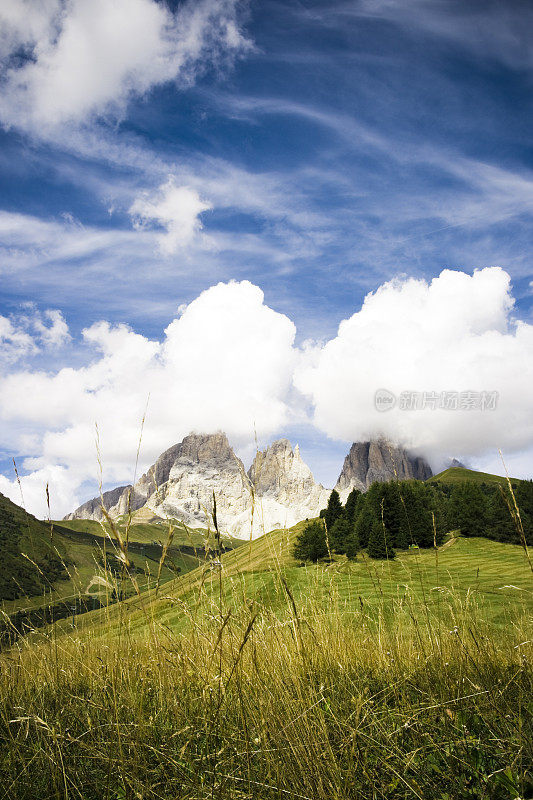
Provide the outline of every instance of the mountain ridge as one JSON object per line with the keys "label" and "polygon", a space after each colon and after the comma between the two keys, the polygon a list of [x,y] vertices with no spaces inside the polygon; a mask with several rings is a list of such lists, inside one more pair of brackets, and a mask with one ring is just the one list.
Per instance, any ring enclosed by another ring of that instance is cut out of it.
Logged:
{"label": "mountain ridge", "polygon": [[[238,537],[255,537],[275,528],[290,527],[303,519],[316,517],[327,502],[330,490],[315,481],[311,470],[302,458],[298,444],[293,448],[289,440],[284,438],[275,441],[262,450],[258,450],[248,470],[234,452],[225,433],[192,433],[165,451],[133,486],[129,485],[105,493],[102,497],[106,511],[112,518],[143,508],[162,518],[178,519],[191,528],[212,526],[213,492],[216,496],[218,525],[222,531]],[[353,487],[365,491],[372,482],[388,480],[392,478],[425,480],[433,474],[425,459],[382,439],[352,443],[335,487],[344,499]],[[93,498],[68,515],[64,519],[103,519],[100,498]]]}
{"label": "mountain ridge", "polygon": [[[317,516],[330,493],[322,485],[315,482],[311,471],[302,459],[297,445],[294,450],[288,439],[280,439],[257,453],[248,472],[230,445],[225,434],[220,432],[209,434],[191,433],[179,443],[166,450],[133,486],[128,485],[103,494],[104,506],[111,518],[145,507],[159,516],[179,519],[192,528],[209,527],[211,520],[213,490],[216,496],[218,523],[223,531],[238,536],[256,536],[276,527],[295,524],[303,518]],[[103,516],[100,498],[92,498],[64,518],[69,520],[83,518],[101,520]]]}

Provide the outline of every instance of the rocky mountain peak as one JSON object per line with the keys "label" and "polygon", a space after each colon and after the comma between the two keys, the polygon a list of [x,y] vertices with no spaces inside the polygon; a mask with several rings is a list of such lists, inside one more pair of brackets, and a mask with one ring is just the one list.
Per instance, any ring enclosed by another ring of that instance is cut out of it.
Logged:
{"label": "rocky mountain peak", "polygon": [[413,454],[401,446],[395,445],[384,439],[362,442],[353,443],[347,456],[335,488],[343,495],[353,488],[364,491],[375,481],[385,481],[397,478],[401,480],[412,479],[427,480],[432,474],[432,470],[424,458]]}
{"label": "rocky mountain peak", "polygon": [[465,464],[461,462],[461,461],[454,457],[451,461],[449,465],[450,468],[465,468]]}
{"label": "rocky mountain peak", "polygon": [[185,437],[180,445],[178,445],[179,451],[178,458],[190,459],[194,463],[198,463],[213,461],[229,461],[235,459],[235,455],[228,441],[226,434],[222,432],[218,432],[211,434],[202,434],[192,433]]}
{"label": "rocky mountain peak", "polygon": [[177,462],[195,464],[211,461],[224,462],[235,460],[235,456],[225,434],[221,432],[210,434],[202,434],[192,433],[188,435],[179,443],[174,445],[163,452],[137,483],[134,488],[133,496],[140,495],[144,500],[169,480],[171,471]]}
{"label": "rocky mountain peak", "polygon": [[[212,524],[211,511],[214,492],[217,505],[217,519],[221,530],[240,536],[258,535],[274,528],[288,527],[305,518],[317,516],[320,510],[327,502],[329,491],[315,482],[310,469],[301,458],[299,447],[294,448],[286,438],[277,440],[264,450],[258,451],[247,474],[241,461],[235,454],[223,432],[210,434],[191,433],[180,442],[166,450],[136,483],[133,487],[121,487],[105,495],[106,507],[111,517],[115,517],[143,508],[158,517],[178,519],[193,527],[207,527]],[[102,514],[98,497],[75,510],[69,517],[101,519]]]}
{"label": "rocky mountain peak", "polygon": [[258,451],[248,472],[248,476],[258,495],[278,494],[281,489],[295,483],[302,484],[308,483],[314,485],[314,481],[310,468],[302,461],[298,445],[293,451],[291,443],[286,439],[281,439],[274,442],[264,450]]}
{"label": "rocky mountain peak", "polygon": [[[212,522],[210,515],[214,491],[217,504],[217,517],[221,530],[240,536],[257,535],[274,528],[289,527],[302,519],[314,517],[327,505],[329,491],[315,481],[309,466],[302,459],[298,445],[293,448],[288,439],[282,438],[257,453],[247,474],[223,432],[209,434],[192,433],[165,451],[134,486],[120,487],[104,494],[104,504],[110,516],[115,517],[143,508],[158,517],[178,519],[193,527],[208,527]],[[400,479],[416,478],[423,480],[431,476],[431,469],[425,460],[385,440],[352,443],[336,487],[344,499],[352,487],[366,490],[372,482],[388,480],[396,476]],[[69,517],[101,519],[102,515],[100,498],[95,498],[74,511]]]}
{"label": "rocky mountain peak", "polygon": [[100,496],[94,498],[81,505],[76,511],[66,515],[65,519],[74,519],[78,518],[85,519],[95,519],[99,520],[103,518],[103,514],[101,508],[102,504],[107,512],[115,506],[123,495],[127,495],[133,488],[130,484],[125,486],[121,486],[105,492]]}

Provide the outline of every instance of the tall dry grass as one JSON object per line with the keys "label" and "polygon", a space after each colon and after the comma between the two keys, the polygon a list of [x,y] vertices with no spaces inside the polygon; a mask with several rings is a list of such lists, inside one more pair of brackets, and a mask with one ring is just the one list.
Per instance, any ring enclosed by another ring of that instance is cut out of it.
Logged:
{"label": "tall dry grass", "polygon": [[533,795],[532,699],[531,632],[527,619],[518,617],[498,633],[483,621],[475,603],[450,590],[442,600],[446,614],[417,614],[382,603],[371,607],[362,600],[357,611],[348,614],[333,596],[326,603],[310,582],[306,600],[300,606],[281,570],[276,585],[277,605],[257,604],[249,591],[224,586],[223,566],[216,563],[198,592],[182,598],[182,626],[169,627],[148,602],[143,607],[144,627],[133,629],[112,607],[84,631],[61,632],[54,626],[37,642],[22,641],[0,660],[0,798],[19,800],[46,798],[120,799],[151,798],[297,798],[345,800],[349,798],[527,798]]}
{"label": "tall dry grass", "polygon": [[[173,533],[171,524],[153,592],[141,592],[129,567],[127,530],[123,537],[107,514],[110,545],[125,567],[120,578],[108,574],[118,596],[122,580],[133,580],[135,597],[92,614],[78,630],[56,624],[32,639],[22,639],[0,657],[0,800],[42,800],[50,798],[89,800],[148,800],[256,798],[339,800],[488,798],[498,800],[533,798],[533,674],[530,657],[533,640],[531,620],[520,610],[502,627],[489,624],[474,594],[449,587],[431,605],[422,570],[414,570],[418,583],[416,604],[408,590],[395,601],[383,591],[378,573],[365,562],[374,588],[373,602],[344,603],[330,567],[317,565],[305,573],[306,591],[296,593],[275,549],[271,550],[272,586],[266,598],[250,569],[236,575],[225,572],[213,497],[214,548],[200,578],[186,577],[160,588],[161,569]],[[169,603],[180,610],[170,618],[166,613]],[[438,551],[435,547],[435,571],[439,574]]]}

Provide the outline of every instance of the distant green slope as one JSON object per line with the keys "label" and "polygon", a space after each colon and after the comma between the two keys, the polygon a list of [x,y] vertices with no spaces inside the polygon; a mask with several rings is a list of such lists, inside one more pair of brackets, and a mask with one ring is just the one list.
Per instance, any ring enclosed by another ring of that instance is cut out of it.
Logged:
{"label": "distant green slope", "polygon": [[[173,547],[195,548],[201,551],[206,544],[206,529],[193,529],[185,527],[181,522],[174,520],[166,520],[147,522],[137,522],[134,514],[133,520],[129,528],[129,541],[144,544],[158,543],[164,544],[168,537],[169,521],[173,526]],[[70,529],[77,532],[86,533],[101,537],[105,535],[105,526],[96,520],[84,519],[76,519],[72,520],[63,520],[54,522],[54,526]],[[225,548],[232,549],[242,544],[242,540],[231,536],[223,535],[222,540]],[[124,518],[120,518],[115,522],[121,531],[125,531],[128,521]]]}
{"label": "distant green slope", "polygon": [[[439,482],[451,484],[465,481],[469,481],[477,483],[500,483],[505,484],[508,480],[504,477],[500,476],[468,469],[463,467],[451,467],[432,477],[425,482]],[[511,478],[511,481],[515,482],[519,479]]]}
{"label": "distant green slope", "polygon": [[[289,588],[302,618],[316,613],[316,606],[326,613],[358,614],[363,607],[370,611],[383,603],[391,608],[404,608],[406,615],[430,612],[443,620],[461,612],[461,607],[452,607],[452,595],[467,607],[475,602],[487,623],[505,626],[513,615],[533,610],[533,591],[530,568],[521,547],[480,538],[451,537],[436,553],[433,549],[400,551],[394,561],[376,561],[360,555],[354,563],[340,556],[334,563],[299,565],[292,556],[292,548],[298,532],[307,523],[303,522],[291,529],[272,531],[222,557],[222,604],[236,613],[244,601],[262,613],[282,614],[290,604],[283,580]],[[152,590],[144,594],[142,605],[134,596],[120,607],[87,614],[80,623],[80,635],[114,636],[125,621],[132,632],[145,637],[148,617],[155,624],[180,630],[190,625],[190,616],[202,608],[214,614],[220,600],[219,569],[204,565],[167,583],[158,597]]]}
{"label": "distant green slope", "polygon": [[[33,624],[39,624],[39,614],[45,610],[55,608],[54,619],[60,614],[60,607],[75,605],[80,612],[90,605],[93,597],[106,603],[113,596],[113,584],[121,569],[115,546],[99,523],[89,521],[57,522],[51,524],[40,521],[0,494],[0,609],[8,615],[19,614],[31,619]],[[166,542],[166,532],[161,526],[137,524],[131,528],[129,555],[138,587],[141,591],[155,584],[162,551],[162,543]],[[184,574],[201,563],[204,553],[200,536],[188,546],[182,546],[183,536],[179,533],[169,550],[160,577],[162,584],[178,574]],[[123,587],[128,596],[135,590],[128,579]],[[106,569],[111,571],[112,579],[110,583]]]}
{"label": "distant green slope", "polygon": [[68,577],[64,562],[67,555],[63,544],[52,540],[49,526],[41,522],[0,493],[0,600],[13,600],[27,595],[32,596],[40,593],[57,581]]}

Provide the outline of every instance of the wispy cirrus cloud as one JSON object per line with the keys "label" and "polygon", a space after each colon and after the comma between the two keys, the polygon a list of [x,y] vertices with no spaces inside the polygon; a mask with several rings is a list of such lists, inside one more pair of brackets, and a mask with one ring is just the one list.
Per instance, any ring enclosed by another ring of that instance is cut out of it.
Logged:
{"label": "wispy cirrus cloud", "polygon": [[376,23],[392,23],[412,37],[423,32],[433,39],[456,47],[485,61],[500,61],[514,69],[533,68],[533,52],[531,48],[531,32],[533,28],[533,9],[529,3],[518,0],[493,0],[481,4],[473,0],[450,0],[446,3],[433,0],[340,0],[326,5],[297,11],[300,16],[316,23],[318,19],[326,26],[342,26],[364,20]]}

